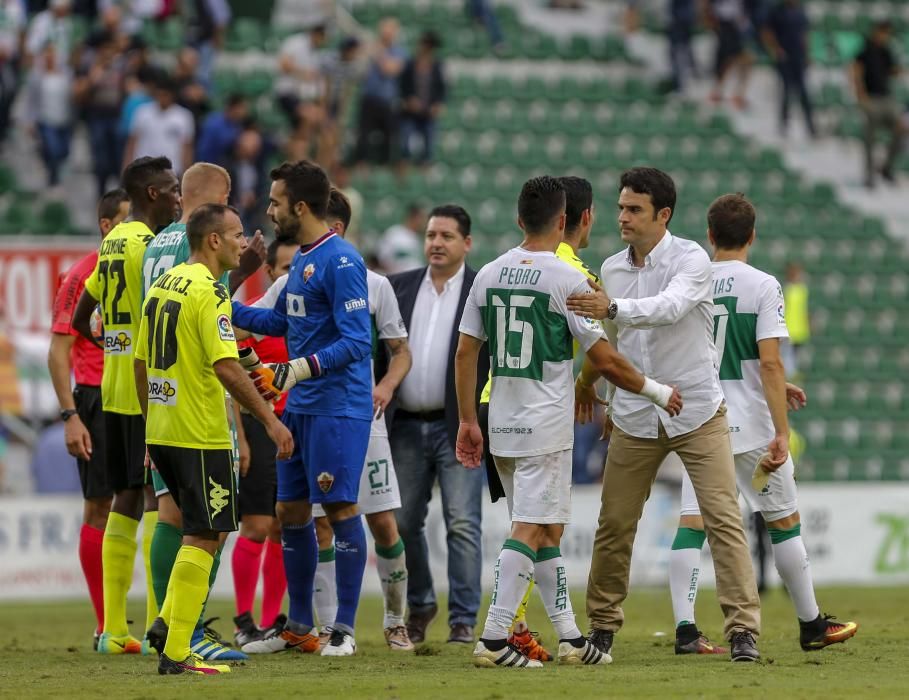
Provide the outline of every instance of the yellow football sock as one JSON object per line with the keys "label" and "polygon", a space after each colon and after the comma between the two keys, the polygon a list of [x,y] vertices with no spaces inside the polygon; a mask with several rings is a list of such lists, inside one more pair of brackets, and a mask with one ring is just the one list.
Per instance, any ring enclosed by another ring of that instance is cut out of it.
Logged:
{"label": "yellow football sock", "polygon": [[172,598],[169,628],[164,652],[171,660],[182,661],[190,654],[190,644],[192,634],[200,615],[209,590],[209,578],[214,559],[210,554],[199,548],[184,544],[179,552],[171,574],[171,584],[173,588],[173,596],[169,591],[168,599]]}
{"label": "yellow football sock", "polygon": [[146,577],[146,587],[147,591],[146,604],[146,630],[150,628],[158,614],[158,608],[154,590],[151,566],[151,552],[152,542],[156,525],[158,521],[158,511],[145,511],[143,519],[143,534],[142,545],[144,562]]}
{"label": "yellow football sock", "polygon": [[137,549],[136,537],[139,521],[115,512],[110,512],[102,543],[103,590],[105,631],[116,637],[127,636],[129,632],[126,615],[126,599],[131,584],[135,554]]}
{"label": "yellow football sock", "polygon": [[172,612],[174,577],[171,575],[168,580],[168,584],[164,601],[162,604],[161,609],[159,614],[166,624],[169,625]]}
{"label": "yellow football sock", "polygon": [[517,629],[519,625],[526,625],[526,613],[532,591],[534,587],[534,581],[531,580],[518,608],[515,615],[511,630],[513,631]]}

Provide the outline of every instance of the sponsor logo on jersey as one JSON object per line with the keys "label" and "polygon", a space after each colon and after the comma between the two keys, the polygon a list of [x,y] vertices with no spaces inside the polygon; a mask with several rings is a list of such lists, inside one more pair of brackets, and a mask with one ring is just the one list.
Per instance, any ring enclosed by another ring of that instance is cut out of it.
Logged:
{"label": "sponsor logo on jersey", "polygon": [[354,267],[354,263],[350,261],[347,256],[341,256],[339,259],[339,264],[336,269],[343,269],[347,268]]}
{"label": "sponsor logo on jersey", "polygon": [[148,400],[165,406],[175,406],[177,402],[178,386],[177,380],[150,377],[148,380]]}
{"label": "sponsor logo on jersey", "polygon": [[328,472],[322,471],[317,478],[317,483],[320,489],[324,493],[328,493],[332,487],[334,482],[334,476]]}
{"label": "sponsor logo on jersey", "polygon": [[288,316],[305,317],[306,315],[305,302],[303,295],[288,293],[286,297],[286,312]]}
{"label": "sponsor logo on jersey", "polygon": [[311,263],[304,266],[303,277],[304,283],[307,283],[313,275],[315,271],[315,266]]}
{"label": "sponsor logo on jersey", "polygon": [[117,331],[105,332],[104,341],[105,352],[109,354],[122,354],[131,352],[130,348],[132,344],[131,332],[125,331]]}
{"label": "sponsor logo on jersey", "polygon": [[217,319],[218,330],[220,339],[226,341],[236,341],[236,337],[229,317],[225,314],[220,314]]}
{"label": "sponsor logo on jersey", "polygon": [[212,487],[209,492],[209,504],[212,511],[211,513],[212,517],[217,516],[228,504],[228,496],[230,492],[218,483],[214,481],[212,477],[209,477],[209,483]]}
{"label": "sponsor logo on jersey", "polygon": [[583,322],[590,330],[595,331],[602,331],[602,327],[599,321],[595,319],[585,317],[581,317]]}
{"label": "sponsor logo on jersey", "polygon": [[362,298],[355,298],[357,299],[352,299],[345,302],[345,308],[348,313],[360,310],[367,309],[367,301]]}
{"label": "sponsor logo on jersey", "polygon": [[214,281],[214,288],[215,294],[218,299],[218,303],[216,307],[224,303],[230,303],[230,296],[227,290],[224,286],[220,281]]}

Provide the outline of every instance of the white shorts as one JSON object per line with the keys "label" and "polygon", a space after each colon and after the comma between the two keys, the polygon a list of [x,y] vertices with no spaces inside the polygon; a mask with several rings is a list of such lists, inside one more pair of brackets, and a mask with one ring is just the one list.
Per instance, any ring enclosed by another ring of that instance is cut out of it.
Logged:
{"label": "white shorts", "polygon": [[524,457],[509,457],[495,456],[496,467],[504,489],[512,521],[539,524],[566,524],[570,522],[571,504],[572,449],[547,454]]}
{"label": "white shorts", "polygon": [[[360,512],[365,515],[397,509],[401,507],[400,494],[388,437],[372,435],[369,439],[366,460],[361,476],[358,497],[358,504]],[[314,517],[326,516],[321,504],[312,504],[312,513]]]}
{"label": "white shorts", "polygon": [[[759,457],[767,451],[761,448],[734,456],[737,487],[751,510],[761,512],[766,521],[775,521],[789,516],[797,511],[797,489],[794,477],[794,465],[791,455],[779,469],[771,473],[767,487],[760,492],[756,492],[751,485],[752,476]],[[701,515],[692,483],[686,471],[682,478],[681,506],[680,515]]]}

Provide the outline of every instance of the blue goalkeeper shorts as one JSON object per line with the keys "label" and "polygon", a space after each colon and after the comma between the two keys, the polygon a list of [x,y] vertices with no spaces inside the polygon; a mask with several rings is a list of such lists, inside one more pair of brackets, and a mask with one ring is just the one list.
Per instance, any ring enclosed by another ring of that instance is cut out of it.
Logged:
{"label": "blue goalkeeper shorts", "polygon": [[364,466],[371,426],[370,420],[343,417],[303,414],[285,410],[281,420],[293,435],[294,451],[290,459],[277,461],[277,498],[278,502],[305,501],[312,503],[357,503],[361,476]]}

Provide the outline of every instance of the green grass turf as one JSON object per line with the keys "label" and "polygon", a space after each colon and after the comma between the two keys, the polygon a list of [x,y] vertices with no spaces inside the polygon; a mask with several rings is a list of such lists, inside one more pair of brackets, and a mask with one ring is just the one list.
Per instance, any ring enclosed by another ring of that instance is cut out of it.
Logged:
{"label": "green grass turf", "polygon": [[[364,600],[359,613],[358,655],[354,658],[330,660],[295,652],[255,658],[222,677],[158,677],[155,657],[101,657],[91,651],[92,616],[87,602],[0,604],[0,698],[54,698],[108,697],[112,700],[183,698],[277,698],[298,696],[350,700],[357,698],[443,699],[666,697],[754,698],[905,697],[909,694],[909,667],[904,632],[909,626],[909,595],[904,588],[832,588],[818,591],[822,609],[861,623],[857,638],[809,655],[799,650],[794,612],[783,590],[770,591],[763,600],[764,633],[759,640],[762,664],[732,664],[727,657],[676,657],[673,653],[672,617],[668,592],[659,590],[635,590],[626,605],[626,626],[616,638],[612,666],[560,668],[553,663],[540,670],[476,669],[471,666],[468,646],[446,645],[447,627],[442,616],[431,625],[428,642],[417,655],[387,651],[380,631],[381,603],[375,596]],[[704,590],[698,604],[699,626],[718,641],[722,623],[714,592]],[[554,634],[536,598],[528,618],[552,651]],[[221,600],[210,603],[209,614],[222,616],[214,626],[227,636],[232,605]],[[130,615],[138,622],[145,614],[139,601],[130,604]],[[572,596],[576,611],[584,611],[583,594],[579,592]],[[587,629],[581,612],[579,622]]]}

